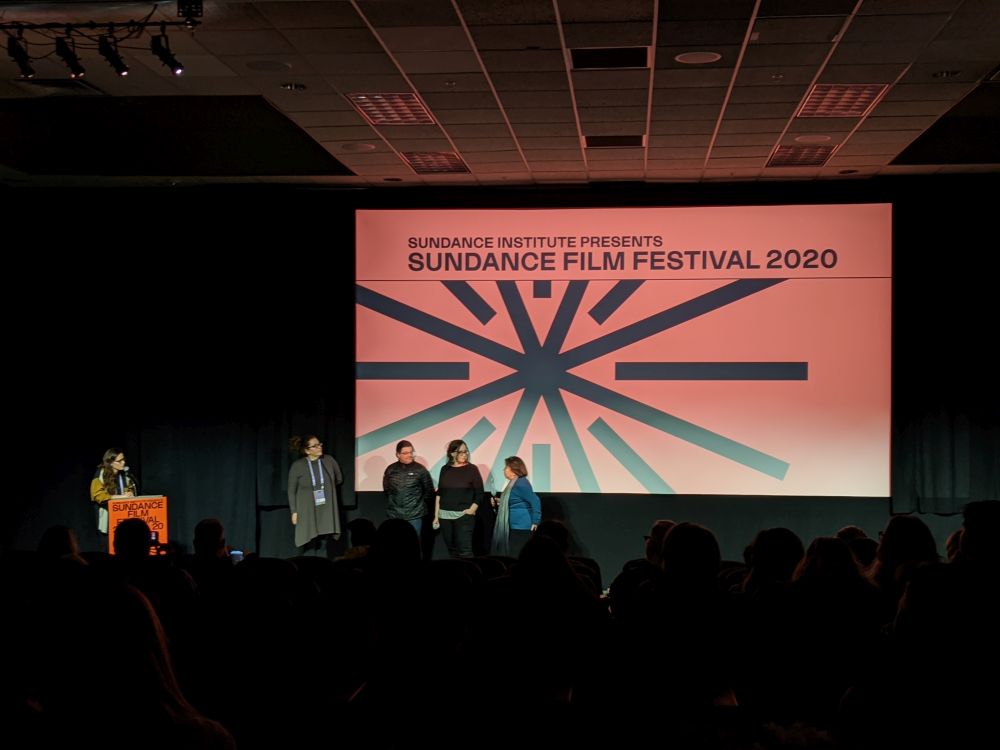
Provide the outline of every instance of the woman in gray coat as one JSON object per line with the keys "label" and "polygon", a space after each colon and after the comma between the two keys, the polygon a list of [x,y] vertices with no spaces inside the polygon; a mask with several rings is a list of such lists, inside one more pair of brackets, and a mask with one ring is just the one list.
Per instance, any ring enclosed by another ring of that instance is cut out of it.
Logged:
{"label": "woman in gray coat", "polygon": [[335,541],[340,538],[341,527],[337,487],[344,481],[340,466],[331,456],[323,454],[323,444],[314,434],[304,438],[295,435],[289,442],[289,449],[303,456],[291,465],[288,478],[288,500],[291,513],[291,521],[295,528],[295,544],[300,547],[311,548],[314,540],[332,537]]}

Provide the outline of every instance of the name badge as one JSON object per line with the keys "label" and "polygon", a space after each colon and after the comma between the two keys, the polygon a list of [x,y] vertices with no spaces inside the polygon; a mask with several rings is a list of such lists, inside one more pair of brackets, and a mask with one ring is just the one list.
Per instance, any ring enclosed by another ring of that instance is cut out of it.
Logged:
{"label": "name badge", "polygon": [[314,498],[314,502],[316,507],[320,507],[326,504],[325,491],[322,489],[318,489],[313,491]]}

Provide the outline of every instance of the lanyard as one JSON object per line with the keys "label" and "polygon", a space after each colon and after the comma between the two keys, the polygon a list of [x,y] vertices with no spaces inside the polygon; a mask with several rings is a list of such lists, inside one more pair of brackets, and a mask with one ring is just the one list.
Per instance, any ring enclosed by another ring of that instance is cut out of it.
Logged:
{"label": "lanyard", "polygon": [[[311,477],[312,485],[314,488],[318,487],[323,490],[325,484],[323,473],[323,469],[321,465],[321,459],[317,459],[316,461],[309,461],[307,460],[309,465]],[[318,478],[314,470],[314,464],[318,470]]]}

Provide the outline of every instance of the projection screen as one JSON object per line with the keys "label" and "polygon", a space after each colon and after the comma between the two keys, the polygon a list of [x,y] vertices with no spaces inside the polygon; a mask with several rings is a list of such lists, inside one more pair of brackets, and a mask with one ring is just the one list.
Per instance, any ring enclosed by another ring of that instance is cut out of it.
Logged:
{"label": "projection screen", "polygon": [[891,206],[887,204],[725,207],[484,210],[358,210],[356,220],[356,490],[381,490],[381,476],[400,439],[409,439],[436,480],[449,439],[465,439],[489,489],[502,489],[503,458],[517,454],[526,461],[535,490],[549,492],[831,496],[888,496],[890,454]]}

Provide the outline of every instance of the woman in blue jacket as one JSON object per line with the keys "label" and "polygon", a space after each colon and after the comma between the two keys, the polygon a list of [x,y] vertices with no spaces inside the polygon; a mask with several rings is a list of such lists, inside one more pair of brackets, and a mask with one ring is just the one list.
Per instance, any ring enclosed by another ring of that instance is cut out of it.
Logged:
{"label": "woman in blue jacket", "polygon": [[508,482],[497,503],[497,515],[493,537],[491,554],[517,557],[541,519],[541,507],[540,500],[527,478],[527,469],[522,459],[516,456],[505,458],[504,474]]}

